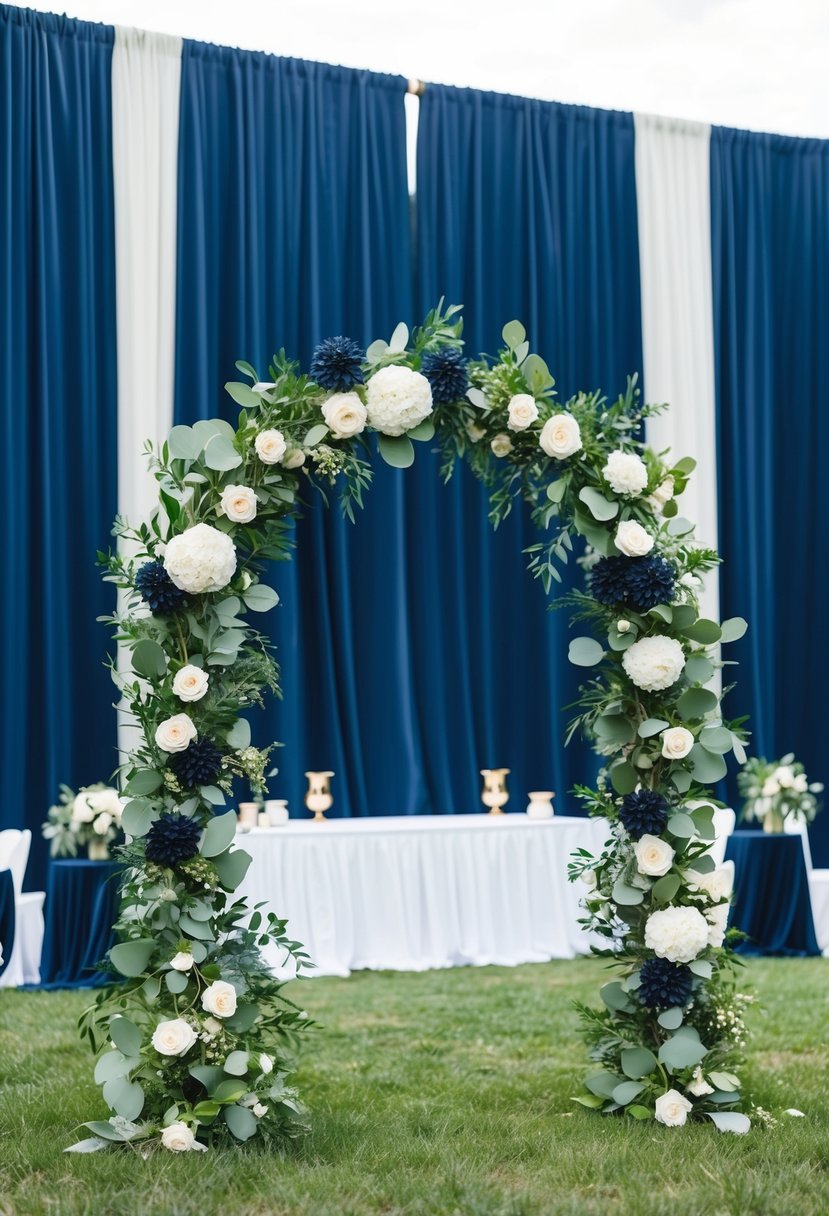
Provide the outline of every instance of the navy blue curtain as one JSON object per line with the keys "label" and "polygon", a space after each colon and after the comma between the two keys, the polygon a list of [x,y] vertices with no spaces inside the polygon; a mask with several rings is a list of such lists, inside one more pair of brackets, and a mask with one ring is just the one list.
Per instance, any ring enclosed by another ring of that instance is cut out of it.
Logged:
{"label": "navy blue curtain", "polygon": [[[728,707],[733,714],[750,713],[751,752],[771,758],[791,750],[803,761],[811,779],[829,781],[821,700],[829,679],[829,658],[824,644],[826,604],[829,600],[829,566],[825,517],[825,464],[829,438],[829,142],[768,135],[714,127],[711,145],[712,236],[721,550],[724,558],[720,582],[724,616],[742,614],[750,621],[750,632],[734,647],[739,683]],[[829,865],[829,814],[822,815],[810,833],[815,864]]]}
{"label": "navy blue curtain", "polygon": [[[465,337],[471,353],[496,350],[504,322],[516,317],[524,321],[532,347],[548,361],[562,401],[577,390],[600,387],[614,397],[642,364],[633,122],[632,115],[529,100],[500,94],[430,85],[420,103],[417,171],[417,294],[421,310],[442,294],[467,306]],[[597,766],[587,747],[575,741],[565,750],[562,737],[580,678],[567,659],[567,613],[549,613],[542,586],[529,575],[522,550],[537,539],[525,511],[517,508],[493,538],[487,519],[485,493],[464,470],[447,488],[427,496],[425,481],[433,472],[421,466],[411,471],[426,504],[418,544],[440,551],[442,583],[412,583],[419,615],[431,612],[439,596],[443,601],[435,638],[436,661],[418,668],[418,701],[430,710],[428,755],[439,756],[443,778],[458,800],[474,798],[474,770],[482,763],[511,765],[517,810],[527,789],[554,787],[560,795],[560,809],[578,810],[567,794],[575,782],[589,782]],[[454,671],[444,699],[429,703],[433,669]],[[415,570],[418,548],[409,557]]]}
{"label": "navy blue curtain", "polygon": [[[404,79],[186,42],[182,70],[179,182],[176,418],[182,423],[218,413],[234,420],[237,410],[220,386],[237,377],[233,361],[245,357],[264,374],[270,355],[282,345],[307,368],[312,348],[324,337],[345,332],[363,343],[389,334],[398,320],[411,320],[411,251],[404,108]],[[283,603],[268,617],[268,629],[277,646],[285,697],[253,718],[255,740],[285,743],[275,759],[281,773],[271,784],[272,795],[288,797],[295,812],[300,808],[306,768],[335,769],[335,814],[407,813],[434,805],[424,783],[413,719],[411,657],[407,642],[410,607],[405,545],[418,539],[406,536],[403,492],[406,474],[378,464],[365,509],[354,526],[341,519],[334,496],[329,510],[313,499],[297,529],[295,560],[269,572]]]}
{"label": "navy blue curtain", "polygon": [[27,883],[42,886],[46,860],[39,829],[60,782],[77,785],[107,779],[117,763],[112,682],[103,664],[110,639],[95,617],[114,608],[114,595],[101,584],[95,566],[96,550],[106,548],[116,507],[116,357],[110,82],[113,28],[0,5],[0,132],[4,170],[0,185],[0,230],[4,244],[0,290],[0,394],[4,403],[0,523],[7,574],[0,665],[0,738],[3,791],[0,826],[30,826],[35,836]]}

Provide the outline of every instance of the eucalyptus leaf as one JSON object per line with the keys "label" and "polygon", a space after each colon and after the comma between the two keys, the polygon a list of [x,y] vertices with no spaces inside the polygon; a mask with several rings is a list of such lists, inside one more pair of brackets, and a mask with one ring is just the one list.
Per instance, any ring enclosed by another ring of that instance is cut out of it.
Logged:
{"label": "eucalyptus leaf", "polygon": [[243,750],[249,746],[251,741],[251,729],[250,724],[245,718],[239,718],[232,727],[226,734],[226,742],[233,750]]}
{"label": "eucalyptus leaf", "polygon": [[689,756],[692,766],[693,778],[703,784],[713,784],[725,777],[727,773],[727,765],[722,756],[708,751],[700,744],[695,744]]}
{"label": "eucalyptus leaf", "polygon": [[694,687],[686,689],[677,700],[677,709],[683,720],[688,721],[702,718],[708,713],[712,712],[718,706],[718,700],[716,694],[708,689]]}
{"label": "eucalyptus leaf", "polygon": [[168,990],[173,994],[180,994],[184,992],[188,985],[188,978],[187,974],[174,970],[169,970],[165,976],[165,983]]}
{"label": "eucalyptus leaf", "polygon": [[504,325],[502,332],[502,338],[505,343],[510,349],[514,349],[526,340],[526,332],[525,328],[521,322],[517,320],[513,320]]}
{"label": "eucalyptus leaf", "polygon": [[126,1056],[134,1057],[139,1055],[141,1047],[141,1036],[137,1027],[129,1018],[119,1015],[111,1019],[109,1026],[109,1034],[116,1047]]}
{"label": "eucalyptus leaf", "polygon": [[682,1026],[660,1047],[658,1055],[659,1062],[665,1065],[674,1072],[687,1068],[693,1067],[701,1061],[707,1053],[707,1049],[701,1042],[697,1031],[693,1027]]}
{"label": "eucalyptus leaf", "polygon": [[690,839],[694,837],[696,833],[695,825],[690,815],[683,812],[675,812],[669,819],[667,823],[667,830],[672,835],[680,839]]}
{"label": "eucalyptus leaf", "polygon": [[232,1076],[242,1077],[247,1074],[249,1066],[249,1052],[241,1050],[235,1050],[228,1055],[224,1064],[224,1072]]}
{"label": "eucalyptus leaf", "polygon": [[682,1025],[683,1019],[683,1011],[681,1007],[673,1007],[662,1011],[658,1016],[657,1021],[662,1027],[669,1030],[676,1030]]}
{"label": "eucalyptus leaf", "polygon": [[593,487],[586,486],[579,492],[579,499],[586,504],[591,513],[596,520],[605,521],[612,519],[618,514],[619,506],[617,502],[608,499]]}
{"label": "eucalyptus leaf", "polygon": [[214,859],[214,864],[217,870],[222,887],[229,891],[235,891],[242,883],[252,862],[252,857],[242,849],[235,849],[229,852],[224,853]]}
{"label": "eucalyptus leaf", "polygon": [[720,639],[722,643],[728,643],[736,641],[744,636],[748,628],[747,622],[742,617],[734,617],[726,620],[720,625],[721,635]]}
{"label": "eucalyptus leaf", "polygon": [[256,1134],[258,1124],[257,1120],[250,1109],[236,1105],[231,1105],[224,1108],[224,1119],[233,1136],[240,1141],[246,1141]]}
{"label": "eucalyptus leaf", "polygon": [[195,460],[199,457],[202,445],[198,435],[190,426],[178,425],[172,428],[168,435],[169,454],[172,459]]}
{"label": "eucalyptus leaf", "polygon": [[591,637],[576,637],[569,642],[568,657],[572,664],[587,667],[595,666],[604,658],[605,652],[600,643]]}
{"label": "eucalyptus leaf", "polygon": [[662,719],[648,718],[639,725],[638,734],[641,738],[648,738],[653,736],[668,728],[671,724],[667,721]]}
{"label": "eucalyptus leaf", "polygon": [[712,620],[701,618],[684,629],[685,636],[694,641],[707,646],[715,644],[720,640],[721,634],[720,626]]}
{"label": "eucalyptus leaf", "polygon": [[719,1131],[737,1134],[746,1134],[751,1129],[751,1122],[748,1116],[740,1112],[705,1112],[715,1124]]}
{"label": "eucalyptus leaf", "polygon": [[665,904],[670,903],[678,891],[682,881],[676,873],[669,873],[657,879],[653,886],[651,892],[652,898],[656,903]]}
{"label": "eucalyptus leaf", "polygon": [[122,1118],[132,1121],[138,1118],[144,1106],[144,1093],[142,1088],[137,1082],[131,1082],[125,1077],[118,1077],[105,1082],[103,1086],[103,1096],[108,1105]]}
{"label": "eucalyptus leaf", "polygon": [[591,1093],[604,1098],[612,1098],[613,1092],[616,1086],[624,1082],[625,1078],[605,1070],[589,1075],[585,1080],[585,1086]]}
{"label": "eucalyptus leaf", "polygon": [[145,969],[155,949],[157,943],[152,939],[137,939],[117,944],[110,949],[109,956],[112,965],[123,975],[129,978],[140,976]]}
{"label": "eucalyptus leaf", "polygon": [[135,673],[151,681],[163,678],[167,669],[167,659],[164,651],[157,641],[147,638],[138,641],[133,650],[131,658],[131,664]]}
{"label": "eucalyptus leaf", "polygon": [[615,1087],[612,1096],[614,1101],[623,1107],[634,1100],[646,1087],[644,1083],[632,1080],[628,1080]]}
{"label": "eucalyptus leaf", "polygon": [[303,447],[313,447],[320,443],[328,434],[328,426],[324,423],[318,423],[311,427],[305,435],[303,442]]}
{"label": "eucalyptus leaf", "polygon": [[381,433],[378,437],[379,451],[384,461],[392,467],[401,469],[410,467],[414,461],[414,449],[411,441],[406,435],[396,436],[388,436]]}
{"label": "eucalyptus leaf", "polygon": [[612,898],[618,904],[624,906],[635,906],[642,903],[646,893],[640,888],[630,886],[621,879],[617,879],[612,890]]}
{"label": "eucalyptus leaf", "polygon": [[269,611],[279,603],[279,597],[277,592],[267,584],[257,583],[241,594],[246,607],[252,611],[261,612]]}
{"label": "eucalyptus leaf", "polygon": [[200,851],[203,856],[210,858],[216,857],[227,849],[235,837],[237,821],[235,812],[230,811],[222,815],[216,816],[207,823],[200,845]]}
{"label": "eucalyptus leaf", "polygon": [[408,437],[419,442],[425,442],[430,440],[434,437],[435,431],[435,427],[432,418],[427,418],[407,432]]}
{"label": "eucalyptus leaf", "polygon": [[231,440],[222,434],[212,436],[205,446],[203,459],[206,466],[215,471],[228,471],[239,467],[243,462],[243,458],[235,449]]}
{"label": "eucalyptus leaf", "polygon": [[639,775],[633,765],[626,760],[614,764],[610,767],[609,772],[611,783],[617,794],[624,795],[633,792],[639,781]]}
{"label": "eucalyptus leaf", "polygon": [[228,382],[223,386],[234,401],[243,408],[252,409],[257,409],[261,403],[261,398],[251,387],[241,382]]}
{"label": "eucalyptus leaf", "polygon": [[[622,1069],[626,1076],[632,1079],[637,1080],[652,1073],[658,1066],[657,1058],[650,1050],[644,1047],[634,1047],[621,1050],[621,1063]],[[621,1100],[616,1096],[617,1101]]]}

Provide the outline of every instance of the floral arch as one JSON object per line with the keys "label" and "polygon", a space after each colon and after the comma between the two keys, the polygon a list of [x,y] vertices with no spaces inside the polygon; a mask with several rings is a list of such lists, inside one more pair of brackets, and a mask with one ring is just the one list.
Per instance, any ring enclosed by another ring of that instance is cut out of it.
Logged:
{"label": "floral arch", "polygon": [[503,328],[504,345],[495,359],[464,359],[459,307],[441,303],[410,336],[405,324],[364,352],[348,338],[329,338],[318,347],[306,375],[280,351],[263,382],[245,362],[237,365],[248,381],[225,386],[240,409],[237,427],[215,419],[175,428],[150,460],[159,486],[159,510],[137,529],[119,519],[114,530],[138,555],[106,557],[106,577],[125,592],[125,607],[113,621],[118,639],[131,653],[131,672],[120,678],[126,702],[144,737],[124,768],[125,875],[111,967],[124,981],[103,991],[82,1019],[82,1031],[100,1054],[94,1074],[114,1115],[91,1123],[89,1147],[142,1141],[179,1151],[250,1140],[281,1141],[304,1130],[304,1114],[289,1080],[292,1054],[309,1023],[260,963],[259,947],[275,938],[303,965],[307,957],[275,914],[252,911],[235,895],[251,859],[234,845],[236,814],[223,809],[235,775],[263,789],[270,749],[254,747],[244,713],[278,687],[278,671],[256,618],[276,605],[277,595],[259,579],[266,561],[287,556],[286,528],[308,483],[339,486],[341,508],[352,519],[371,477],[366,438],[375,431],[383,459],[401,469],[414,460],[414,441],[439,443],[446,477],[461,458],[491,490],[491,517],[496,526],[519,496],[528,502],[544,537],[531,551],[530,566],[548,593],[579,548],[588,590],[569,592],[562,600],[590,631],[570,642],[570,661],[590,670],[570,731],[583,730],[606,761],[597,789],[577,790],[590,812],[608,819],[608,840],[599,858],[577,853],[569,876],[586,881],[585,919],[617,977],[601,987],[602,1009],[581,1010],[593,1067],[577,1100],[587,1107],[673,1125],[708,1116],[724,1130],[748,1127],[733,1063],[742,1036],[723,1012],[734,1008],[733,957],[725,944],[730,878],[710,857],[714,808],[704,789],[724,776],[726,752],[743,753],[741,724],[723,721],[718,694],[707,687],[719,664],[717,646],[741,636],[746,624],[738,618],[719,624],[700,616],[697,589],[718,554],[698,545],[676,505],[694,462],[669,460],[640,443],[641,422],[657,408],[640,405],[634,379],[615,403],[589,392],[557,405],[553,378],[515,320]]}

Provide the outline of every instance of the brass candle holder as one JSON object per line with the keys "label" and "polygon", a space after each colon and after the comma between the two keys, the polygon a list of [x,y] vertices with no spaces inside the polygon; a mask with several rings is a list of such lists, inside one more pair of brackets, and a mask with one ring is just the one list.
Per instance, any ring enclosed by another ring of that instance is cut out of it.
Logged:
{"label": "brass candle holder", "polygon": [[506,777],[510,772],[510,768],[499,768],[497,769],[484,769],[480,771],[484,781],[481,797],[482,801],[487,808],[490,815],[498,815],[503,813],[503,808],[510,798],[507,790]]}
{"label": "brass candle holder", "polygon": [[335,774],[331,771],[309,771],[304,774],[308,780],[308,790],[305,797],[305,805],[313,814],[315,822],[325,822],[325,812],[330,809],[333,804],[333,799],[330,788],[330,780]]}

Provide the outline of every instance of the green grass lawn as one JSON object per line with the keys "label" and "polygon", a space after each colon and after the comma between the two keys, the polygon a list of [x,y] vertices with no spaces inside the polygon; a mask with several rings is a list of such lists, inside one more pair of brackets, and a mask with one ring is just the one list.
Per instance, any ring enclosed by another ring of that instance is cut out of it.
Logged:
{"label": "green grass lawn", "polygon": [[[604,973],[599,962],[581,961],[509,968],[463,969],[422,974],[360,973],[347,980],[317,979],[292,990],[323,1025],[297,1076],[314,1125],[306,1142],[282,1157],[246,1147],[231,1153],[139,1156],[132,1154],[63,1155],[81,1120],[105,1117],[104,1107],[91,1075],[91,1058],[75,1038],[75,1019],[88,998],[82,993],[0,993],[0,1211],[3,1215],[106,1216],[278,1216],[282,1214],[457,1214],[461,1216],[541,1216],[547,1214],[638,1216],[810,1216],[829,1212],[829,965],[821,960],[757,961],[747,971],[766,1011],[753,1013],[755,1036],[747,1076],[754,1101],[780,1116],[780,1126],[738,1137],[719,1134],[712,1125],[677,1129],[595,1116],[570,1102],[585,1063],[569,1001],[593,998]],[[803,1120],[781,1114],[790,1105],[807,1113]]]}

